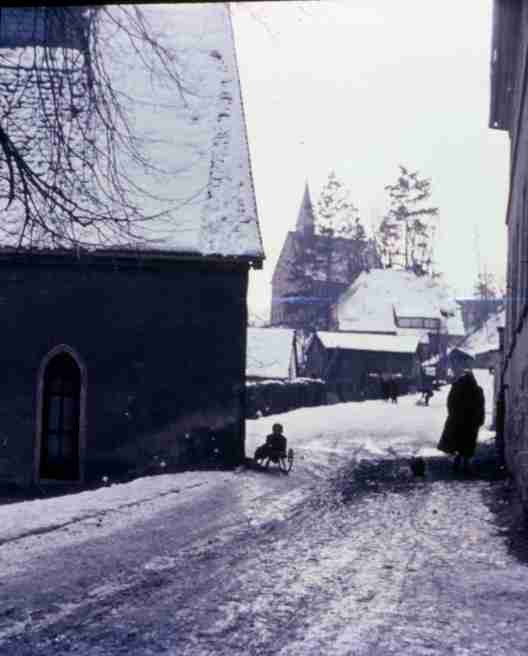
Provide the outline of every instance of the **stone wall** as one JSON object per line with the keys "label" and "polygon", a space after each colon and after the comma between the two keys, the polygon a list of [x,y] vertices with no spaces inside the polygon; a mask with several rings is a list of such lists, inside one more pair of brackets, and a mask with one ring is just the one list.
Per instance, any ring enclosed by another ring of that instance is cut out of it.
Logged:
{"label": "stone wall", "polygon": [[23,261],[19,258],[0,259],[0,305],[3,317],[0,355],[0,478],[28,483],[34,474],[37,408],[37,377],[40,364],[52,349],[63,343],[77,352],[86,369],[86,439],[82,467],[88,479],[107,472],[134,469],[160,458],[169,464],[184,465],[213,459],[231,465],[243,459],[247,267],[224,267],[188,262],[97,261],[93,258],[39,260],[30,257]]}
{"label": "stone wall", "polygon": [[528,194],[527,189],[528,169],[528,106],[526,102],[527,86],[528,4],[518,3],[519,16],[512,27],[513,33],[494,33],[494,50],[498,58],[503,46],[512,47],[516,58],[514,67],[517,78],[514,85],[502,91],[509,94],[508,103],[511,113],[506,124],[492,126],[509,128],[511,143],[511,161],[510,192],[507,221],[508,241],[507,289],[506,302],[506,325],[504,333],[504,363],[500,383],[505,385],[505,416],[504,449],[506,465],[516,482],[525,507],[528,509],[528,327],[526,319],[528,315]]}

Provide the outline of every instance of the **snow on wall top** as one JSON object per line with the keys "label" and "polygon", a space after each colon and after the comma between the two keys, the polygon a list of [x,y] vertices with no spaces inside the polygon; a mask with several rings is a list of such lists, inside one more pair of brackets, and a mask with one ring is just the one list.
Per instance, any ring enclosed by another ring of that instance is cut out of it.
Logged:
{"label": "snow on wall top", "polygon": [[385,352],[396,353],[415,353],[417,349],[419,340],[416,336],[386,335],[363,333],[351,333],[319,331],[317,334],[325,348],[336,348],[352,350]]}
{"label": "snow on wall top", "polygon": [[499,341],[498,328],[505,326],[505,310],[489,317],[480,329],[470,334],[459,346],[459,348],[470,355],[475,356],[490,351],[499,350]]}
{"label": "snow on wall top", "polygon": [[[165,5],[141,5],[156,40],[173,51],[174,64],[181,82],[181,91],[165,72],[153,76],[121,32],[107,19],[100,29],[105,30],[111,45],[101,53],[118,95],[131,97],[127,107],[134,135],[158,171],[148,173],[139,165],[123,158],[124,168],[132,183],[148,191],[149,196],[137,195],[132,199],[145,215],[158,217],[134,226],[134,238],[125,234],[116,235],[104,248],[130,250],[157,251],[203,255],[262,259],[264,255],[258,222],[233,32],[227,3],[173,3]],[[76,238],[97,248],[101,243],[90,229],[76,231]],[[114,9],[110,4],[106,10],[111,13]]]}
{"label": "snow on wall top", "polygon": [[[424,329],[400,329],[396,324],[394,314],[406,317],[419,317],[433,319],[441,318],[443,327],[449,329],[451,334],[464,334],[463,330],[459,333],[461,322],[460,309],[455,300],[455,295],[444,282],[425,276],[417,276],[412,272],[394,269],[374,269],[369,272],[363,272],[340,298],[337,305],[337,317],[340,330],[371,331],[395,331],[400,334],[424,334]],[[445,318],[442,313],[452,315]]]}
{"label": "snow on wall top", "polygon": [[278,328],[257,328],[249,327],[247,333],[247,356],[246,373],[248,377],[271,378],[290,378],[290,366],[294,333],[294,329]]}

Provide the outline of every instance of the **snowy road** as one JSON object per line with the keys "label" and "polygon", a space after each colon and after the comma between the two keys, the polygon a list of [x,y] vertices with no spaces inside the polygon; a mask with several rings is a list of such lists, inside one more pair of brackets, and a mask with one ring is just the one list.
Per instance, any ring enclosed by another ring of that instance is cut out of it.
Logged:
{"label": "snowy road", "polygon": [[[434,448],[444,417],[445,392],[434,397],[432,408],[417,406],[412,398],[402,399],[397,406],[376,402],[299,410],[279,418],[298,457],[290,477],[254,472],[191,474],[152,478],[142,502],[140,483],[129,489],[134,501],[126,504],[118,485],[85,498],[46,500],[46,517],[62,528],[44,531],[37,514],[22,504],[0,508],[0,515],[10,527],[10,536],[1,549],[0,653],[22,655],[171,654],[199,656],[244,654],[269,655],[503,654],[513,656],[527,653],[525,609],[528,598],[528,569],[511,554],[491,509],[494,485],[485,457],[480,464],[480,478],[454,480],[446,462]],[[248,452],[259,442],[277,417],[248,423]],[[429,459],[426,479],[416,480],[409,471],[407,456],[419,452]],[[31,536],[22,530],[30,525],[36,528]]]}

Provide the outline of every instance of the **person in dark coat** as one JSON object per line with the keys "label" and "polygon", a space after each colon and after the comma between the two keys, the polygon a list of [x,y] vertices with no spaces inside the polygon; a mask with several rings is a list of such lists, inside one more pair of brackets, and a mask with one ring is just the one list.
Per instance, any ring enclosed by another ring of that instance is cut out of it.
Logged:
{"label": "person in dark coat", "polygon": [[428,406],[430,400],[433,396],[433,382],[429,377],[425,377],[424,382],[422,388],[422,396],[425,406]]}
{"label": "person in dark coat", "polygon": [[398,402],[399,390],[399,386],[397,378],[393,377],[392,377],[389,382],[389,395],[391,402],[396,403]]}
{"label": "person in dark coat", "polygon": [[454,468],[458,469],[462,460],[464,471],[469,471],[469,462],[475,451],[479,428],[484,423],[485,413],[485,404],[483,390],[477,383],[474,374],[470,371],[463,374],[459,379],[454,382],[448,395],[447,402],[448,415],[440,441],[437,448],[449,454],[455,455]]}
{"label": "person in dark coat", "polygon": [[287,440],[283,433],[283,426],[277,422],[272,428],[272,433],[267,436],[265,443],[257,448],[254,455],[254,461],[257,462],[264,460],[275,453],[278,453],[286,455],[287,444]]}
{"label": "person in dark coat", "polygon": [[389,399],[389,381],[382,376],[380,378],[381,392],[381,396],[383,400],[388,401]]}

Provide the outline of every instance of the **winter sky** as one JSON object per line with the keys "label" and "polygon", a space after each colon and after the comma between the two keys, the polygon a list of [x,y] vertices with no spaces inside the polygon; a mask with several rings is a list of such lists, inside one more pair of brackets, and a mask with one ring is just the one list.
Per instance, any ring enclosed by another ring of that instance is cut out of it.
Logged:
{"label": "winter sky", "polygon": [[489,78],[492,0],[401,0],[330,0],[319,2],[268,2],[233,5],[234,25],[260,221],[267,258],[263,271],[252,272],[249,306],[261,315],[268,312],[271,295],[271,276],[287,231],[294,228],[305,182],[309,182],[314,203],[331,169],[349,186],[366,226],[382,214],[386,205],[384,186],[395,181],[400,163],[432,179],[433,201],[440,209],[440,229],[436,249],[437,267],[461,295],[470,294],[480,266],[503,279],[506,259],[505,209],[507,195],[508,135],[488,128]]}

